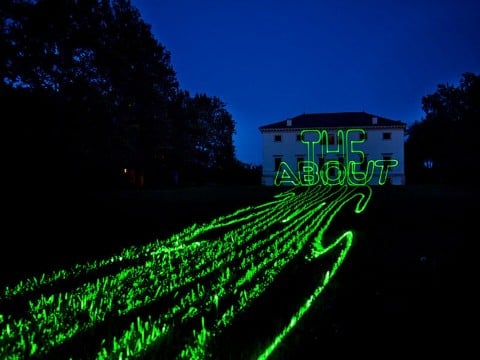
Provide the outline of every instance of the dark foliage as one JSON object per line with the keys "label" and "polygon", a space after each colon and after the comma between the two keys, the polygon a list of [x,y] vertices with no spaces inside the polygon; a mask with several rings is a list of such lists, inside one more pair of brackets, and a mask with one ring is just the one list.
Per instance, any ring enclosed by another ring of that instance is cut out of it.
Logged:
{"label": "dark foliage", "polygon": [[408,130],[408,138],[406,145],[407,178],[412,182],[423,182],[456,184],[469,183],[473,184],[476,173],[480,170],[479,162],[480,150],[475,139],[480,130],[480,76],[472,73],[463,73],[458,86],[443,84],[438,85],[436,92],[423,97],[422,101],[425,117],[419,122],[415,122]]}
{"label": "dark foliage", "polygon": [[205,173],[217,172],[226,173],[234,160],[233,136],[236,125],[221,99],[203,94],[192,96],[179,88],[175,72],[170,62],[170,53],[153,37],[149,25],[143,21],[137,9],[127,0],[87,0],[83,1],[23,0],[2,1],[0,12],[0,43],[2,50],[0,58],[0,98],[3,114],[12,114],[9,119],[4,118],[7,155],[16,183],[28,185],[58,185],[103,188],[123,186],[155,186],[179,183],[180,179],[189,179],[193,182],[209,180]]}

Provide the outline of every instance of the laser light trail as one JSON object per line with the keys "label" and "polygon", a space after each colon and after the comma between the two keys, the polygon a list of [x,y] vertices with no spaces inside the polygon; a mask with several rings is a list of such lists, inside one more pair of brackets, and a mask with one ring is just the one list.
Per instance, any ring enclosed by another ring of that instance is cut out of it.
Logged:
{"label": "laser light trail", "polygon": [[[267,203],[243,208],[204,224],[194,224],[167,239],[153,242],[144,246],[127,248],[115,256],[26,279],[0,291],[0,358],[11,358],[35,356],[52,357],[69,348],[74,356],[104,359],[157,356],[169,354],[163,344],[168,337],[169,347],[176,349],[176,358],[202,359],[216,353],[212,340],[229,328],[241,313],[248,312],[255,300],[263,296],[287,265],[300,256],[306,256],[307,261],[321,261],[322,256],[334,250],[339,252],[337,259],[324,273],[319,272],[319,284],[259,358],[266,359],[306,313],[340,266],[352,244],[353,232],[349,231],[332,241],[326,234],[337,214],[349,204],[354,203],[356,214],[364,211],[373,193],[369,186],[341,187],[324,186],[288,190]],[[82,353],[85,339],[91,339],[95,333],[89,354]]]}

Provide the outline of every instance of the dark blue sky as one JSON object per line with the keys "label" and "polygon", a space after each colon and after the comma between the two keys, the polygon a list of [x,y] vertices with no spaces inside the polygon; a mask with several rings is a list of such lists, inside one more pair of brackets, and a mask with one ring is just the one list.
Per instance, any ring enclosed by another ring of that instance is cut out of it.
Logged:
{"label": "dark blue sky", "polygon": [[154,36],[171,54],[172,63],[181,87],[192,94],[203,93],[218,97],[225,102],[236,123],[237,133],[234,138],[238,158],[247,163],[260,164],[262,156],[260,126],[304,113],[325,112],[364,111],[410,124],[422,118],[421,97],[434,92],[439,83],[457,84],[463,72],[480,73],[480,1],[460,0],[193,0],[132,0],[132,4],[138,8],[144,20],[151,25]]}

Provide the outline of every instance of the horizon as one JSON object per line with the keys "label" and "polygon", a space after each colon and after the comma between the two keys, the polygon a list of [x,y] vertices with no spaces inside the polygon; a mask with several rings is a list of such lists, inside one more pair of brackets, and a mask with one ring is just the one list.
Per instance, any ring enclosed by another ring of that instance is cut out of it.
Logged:
{"label": "horizon", "polygon": [[471,0],[459,2],[448,0],[433,3],[425,0],[389,4],[375,0],[359,3],[350,0],[318,2],[310,0],[294,1],[260,1],[224,2],[216,0],[201,3],[191,0],[171,1],[133,0],[132,5],[138,8],[144,21],[151,25],[153,35],[171,54],[171,62],[181,88],[193,94],[202,93],[220,98],[236,123],[235,148],[237,158],[244,163],[258,165],[262,163],[261,134],[258,127],[308,113],[365,112],[390,119],[405,122],[408,126],[423,118],[422,97],[435,92],[439,84],[457,85],[464,72],[480,73],[480,46],[476,45],[480,31],[480,3]]}

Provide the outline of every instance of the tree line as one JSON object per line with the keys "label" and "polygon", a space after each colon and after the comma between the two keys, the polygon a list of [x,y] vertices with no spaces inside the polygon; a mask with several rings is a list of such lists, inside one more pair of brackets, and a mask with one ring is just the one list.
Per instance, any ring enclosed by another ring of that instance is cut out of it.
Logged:
{"label": "tree line", "polygon": [[[211,181],[260,183],[261,167],[248,167],[236,159],[233,141],[235,123],[221,98],[204,94],[192,94],[180,87],[167,49],[153,37],[150,25],[144,22],[138,10],[127,0],[3,0],[0,4],[0,98],[3,128],[3,179],[17,185],[109,187],[122,186],[159,186],[177,184],[196,184]],[[461,75],[459,85],[440,84],[435,92],[421,98],[425,117],[408,127],[405,147],[407,182],[473,183],[479,167],[478,158],[480,154],[476,139],[479,133],[480,93],[480,76],[470,72]]]}
{"label": "tree line", "polygon": [[406,173],[407,181],[411,183],[439,183],[457,185],[467,184],[473,185],[478,183],[476,177],[480,169],[480,150],[478,137],[480,133],[480,76],[469,71],[462,74],[458,85],[446,84],[439,84],[435,92],[424,96],[422,100],[422,106],[425,116],[421,121],[417,121],[408,127],[405,148]]}
{"label": "tree line", "polygon": [[138,10],[127,0],[4,0],[0,6],[1,33],[0,38],[0,97],[4,127],[4,143],[7,147],[5,169],[16,184],[35,185],[105,187],[129,185],[142,186],[157,186],[173,184],[194,184],[212,180],[225,182],[236,172],[245,170],[245,166],[235,159],[233,140],[235,123],[224,102],[217,97],[204,94],[192,95],[180,87],[167,49],[153,37],[150,25],[144,22]]}

